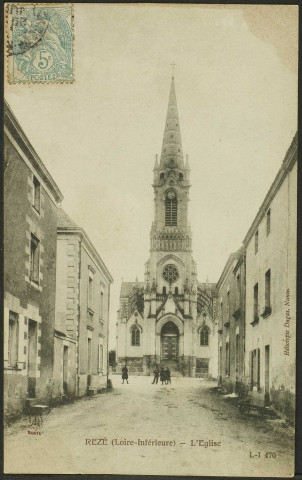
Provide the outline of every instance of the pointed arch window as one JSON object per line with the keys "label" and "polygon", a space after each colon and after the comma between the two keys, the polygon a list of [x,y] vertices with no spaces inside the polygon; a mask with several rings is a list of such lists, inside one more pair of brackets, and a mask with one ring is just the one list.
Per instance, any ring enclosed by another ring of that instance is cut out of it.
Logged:
{"label": "pointed arch window", "polygon": [[177,199],[176,195],[174,191],[169,191],[166,196],[165,205],[165,226],[177,226]]}
{"label": "pointed arch window", "polygon": [[131,330],[131,345],[134,346],[140,346],[140,330],[138,326],[136,325],[134,325]]}
{"label": "pointed arch window", "polygon": [[200,334],[200,345],[203,346],[208,346],[209,344],[209,328],[206,326],[205,326],[201,329]]}

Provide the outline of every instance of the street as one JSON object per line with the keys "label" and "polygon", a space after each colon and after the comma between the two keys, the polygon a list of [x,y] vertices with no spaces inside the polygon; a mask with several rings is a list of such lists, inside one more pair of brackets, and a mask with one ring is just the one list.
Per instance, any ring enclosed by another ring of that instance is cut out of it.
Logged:
{"label": "street", "polygon": [[215,390],[216,382],[203,379],[172,377],[172,385],[151,385],[152,377],[129,377],[129,384],[121,384],[120,376],[112,376],[113,390],[93,397],[86,397],[75,402],[55,408],[43,418],[43,426],[36,426],[36,435],[27,417],[7,427],[5,434],[5,473],[40,473],[133,474],[206,475],[252,476],[254,472],[262,476],[289,476],[293,471],[294,456],[288,434],[282,435],[273,429],[273,422],[239,412],[237,407],[225,399]]}

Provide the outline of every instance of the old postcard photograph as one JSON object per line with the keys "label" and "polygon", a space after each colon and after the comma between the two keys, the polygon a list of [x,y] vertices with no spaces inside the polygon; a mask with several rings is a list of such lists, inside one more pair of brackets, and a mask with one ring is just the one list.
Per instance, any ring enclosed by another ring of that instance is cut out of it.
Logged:
{"label": "old postcard photograph", "polygon": [[297,159],[298,5],[92,3],[8,3],[4,7],[5,28],[4,181],[4,469],[6,474],[98,474],[260,477],[290,477],[294,475],[295,447],[296,355]]}

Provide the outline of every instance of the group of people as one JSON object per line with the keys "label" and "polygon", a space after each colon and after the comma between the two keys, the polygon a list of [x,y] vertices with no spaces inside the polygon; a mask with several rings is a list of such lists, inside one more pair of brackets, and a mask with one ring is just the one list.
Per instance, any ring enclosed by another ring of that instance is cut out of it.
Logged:
{"label": "group of people", "polygon": [[152,384],[157,384],[159,379],[161,380],[162,385],[165,384],[171,384],[171,373],[169,368],[167,366],[165,370],[163,367],[162,367],[160,371],[159,370],[157,366],[156,366],[153,372],[154,374],[154,378]]}
{"label": "group of people", "polygon": [[[159,379],[161,381],[162,385],[165,384],[171,384],[171,373],[169,368],[167,366],[164,370],[163,366],[160,371],[157,366],[156,366],[153,372],[154,374],[154,378],[152,384],[157,384]],[[124,384],[125,379],[128,385],[128,379],[128,369],[126,365],[122,368],[122,383]]]}

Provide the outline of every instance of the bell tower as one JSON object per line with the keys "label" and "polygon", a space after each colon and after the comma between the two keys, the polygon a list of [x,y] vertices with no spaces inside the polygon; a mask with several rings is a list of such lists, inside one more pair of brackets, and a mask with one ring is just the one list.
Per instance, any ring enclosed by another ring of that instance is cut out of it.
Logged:
{"label": "bell tower", "polygon": [[196,265],[192,256],[192,234],[188,218],[190,181],[190,172],[188,156],[184,161],[174,80],[172,75],[169,99],[160,158],[156,155],[154,170],[153,188],[154,192],[154,216],[150,233],[150,254],[145,266],[144,282],[123,282],[121,287],[120,306],[117,325],[118,353],[119,365],[128,364],[131,371],[146,375],[151,375],[155,367],[169,368],[173,376],[181,375],[195,377],[215,371],[215,357],[217,348],[217,335],[214,318],[216,305],[214,310],[215,285],[202,284],[197,281]]}
{"label": "bell tower", "polygon": [[172,77],[171,87],[165,126],[161,155],[159,164],[157,155],[154,168],[154,220],[151,230],[151,251],[191,251],[191,231],[188,222],[188,210],[190,179],[190,170],[187,156],[185,165],[184,163],[180,130],[178,113],[174,81],[174,77]]}
{"label": "bell tower", "polygon": [[[188,212],[190,181],[190,171],[188,157],[184,161],[175,89],[174,76],[172,77],[169,100],[160,159],[156,156],[155,162],[153,187],[154,191],[154,217],[150,234],[150,259],[146,262],[145,279],[145,319],[149,322],[150,334],[147,338],[155,338],[156,350],[156,355],[151,351],[155,348],[150,344],[151,361],[162,364],[166,361],[174,370],[178,368],[183,373],[187,375],[194,375],[194,342],[192,342],[192,331],[196,317],[197,293],[196,265],[192,257],[192,234],[188,219]],[[168,337],[173,335],[173,328],[179,335],[178,340],[174,342]],[[169,328],[165,325],[169,322]]]}

